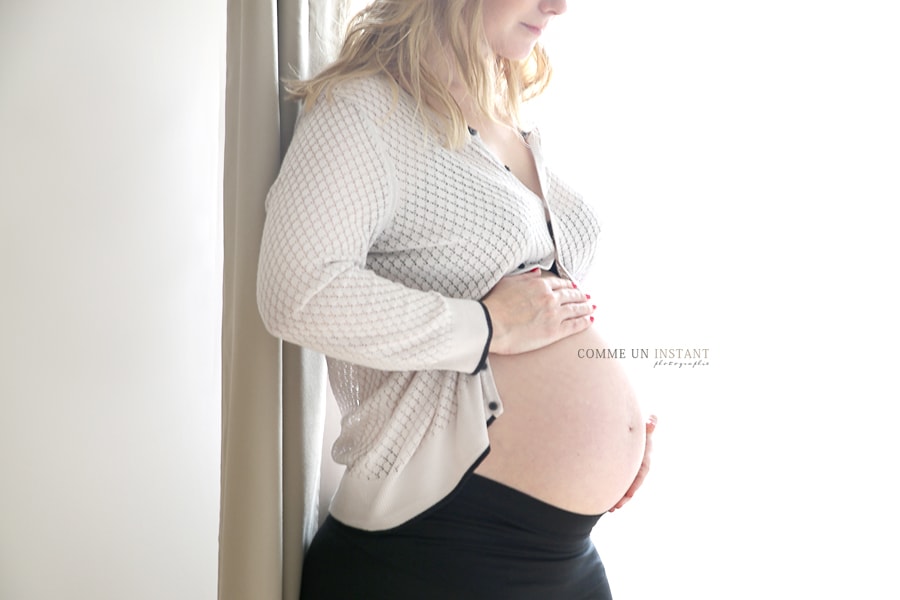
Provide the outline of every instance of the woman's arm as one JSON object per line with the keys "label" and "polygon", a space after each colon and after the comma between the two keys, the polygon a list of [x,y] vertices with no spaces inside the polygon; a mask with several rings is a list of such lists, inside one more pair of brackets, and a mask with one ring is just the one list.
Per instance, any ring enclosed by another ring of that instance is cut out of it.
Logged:
{"label": "woman's arm", "polygon": [[484,311],[476,300],[446,298],[435,292],[415,290],[379,276],[365,266],[368,250],[391,217],[395,192],[392,168],[386,159],[387,149],[363,111],[348,101],[337,97],[330,102],[322,98],[313,111],[302,118],[277,179],[269,192],[258,274],[257,296],[260,313],[266,328],[274,335],[349,362],[386,370],[448,369],[471,373],[478,366],[488,341],[488,326]]}

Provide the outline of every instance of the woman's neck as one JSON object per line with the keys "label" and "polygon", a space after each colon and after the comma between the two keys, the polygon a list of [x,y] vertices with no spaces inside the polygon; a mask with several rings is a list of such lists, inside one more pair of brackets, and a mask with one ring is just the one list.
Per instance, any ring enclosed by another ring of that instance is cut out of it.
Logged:
{"label": "woman's neck", "polygon": [[[501,121],[506,121],[494,108],[494,114],[490,116],[481,109],[468,86],[460,75],[460,69],[456,68],[455,58],[452,52],[443,46],[438,46],[428,55],[427,59],[431,65],[438,80],[446,82],[448,91],[459,107],[468,125],[476,129],[483,127],[492,122]],[[494,89],[495,85],[491,84],[489,89]]]}

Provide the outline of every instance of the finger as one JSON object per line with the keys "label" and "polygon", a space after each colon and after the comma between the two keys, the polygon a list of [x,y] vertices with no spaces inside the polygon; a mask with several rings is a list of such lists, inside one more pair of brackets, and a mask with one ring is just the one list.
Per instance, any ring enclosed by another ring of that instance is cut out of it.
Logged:
{"label": "finger", "polygon": [[554,291],[554,292],[558,299],[559,304],[563,305],[573,303],[585,303],[590,300],[590,296],[579,289],[573,288],[562,288]]}
{"label": "finger", "polygon": [[652,434],[655,430],[658,420],[656,414],[651,414],[648,419],[646,423],[646,430],[647,434]]}
{"label": "finger", "polygon": [[559,325],[557,329],[559,333],[558,339],[570,336],[585,330],[589,328],[593,322],[593,315],[584,315],[563,320]]}
{"label": "finger", "polygon": [[630,491],[612,508],[607,512],[613,512],[618,509],[622,508],[633,496],[633,492]]}
{"label": "finger", "polygon": [[637,490],[641,485],[647,472],[645,470],[642,475],[640,471],[631,486],[620,501],[609,511],[611,512],[616,509],[621,508],[634,497]]}
{"label": "finger", "polygon": [[562,320],[582,317],[592,315],[596,309],[596,306],[587,302],[572,302],[560,306],[560,315],[562,316]]}
{"label": "finger", "polygon": [[525,271],[511,275],[505,275],[502,279],[503,280],[528,279],[533,278],[540,278],[542,275],[542,271],[538,266],[530,270]]}
{"label": "finger", "polygon": [[554,275],[545,275],[544,280],[553,290],[578,289],[575,283],[569,280],[558,277]]}
{"label": "finger", "polygon": [[626,503],[631,500],[644,481],[649,471],[649,462],[645,459],[642,463],[637,474],[636,475],[634,481],[628,489],[623,497],[609,512],[621,507]]}

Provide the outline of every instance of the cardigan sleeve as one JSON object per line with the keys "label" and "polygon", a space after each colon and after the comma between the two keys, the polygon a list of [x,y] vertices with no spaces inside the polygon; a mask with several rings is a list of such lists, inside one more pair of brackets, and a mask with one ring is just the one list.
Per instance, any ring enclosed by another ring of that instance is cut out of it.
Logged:
{"label": "cardigan sleeve", "polygon": [[365,266],[369,248],[390,219],[395,199],[395,181],[385,146],[372,120],[348,98],[321,98],[310,112],[301,117],[279,174],[266,199],[266,218],[261,244],[257,284],[257,302],[264,325],[271,334],[341,360],[383,370],[414,370],[441,369],[468,372],[478,370],[489,340],[489,326],[482,306],[476,300],[449,298],[432,291],[415,290],[380,276]]}

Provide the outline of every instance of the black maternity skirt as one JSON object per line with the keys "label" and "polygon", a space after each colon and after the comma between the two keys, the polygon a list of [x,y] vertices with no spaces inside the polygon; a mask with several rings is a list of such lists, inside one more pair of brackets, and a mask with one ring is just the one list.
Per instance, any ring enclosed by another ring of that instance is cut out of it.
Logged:
{"label": "black maternity skirt", "polygon": [[446,500],[427,513],[403,525],[387,531],[368,532],[349,527],[329,516],[314,538],[303,566],[301,600],[608,600],[612,598],[602,562],[589,536],[599,517],[567,512],[489,479],[473,474]]}

